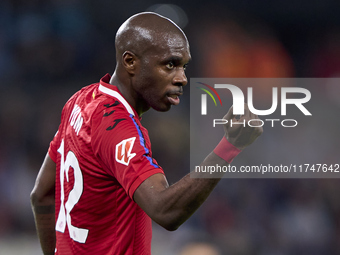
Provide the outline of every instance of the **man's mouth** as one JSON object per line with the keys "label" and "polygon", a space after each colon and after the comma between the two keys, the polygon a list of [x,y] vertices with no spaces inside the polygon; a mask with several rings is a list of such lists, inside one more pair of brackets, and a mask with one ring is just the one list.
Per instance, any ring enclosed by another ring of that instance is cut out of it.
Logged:
{"label": "man's mouth", "polygon": [[167,97],[169,101],[172,105],[178,105],[180,102],[179,96],[183,94],[180,92],[175,92],[177,93],[168,94]]}

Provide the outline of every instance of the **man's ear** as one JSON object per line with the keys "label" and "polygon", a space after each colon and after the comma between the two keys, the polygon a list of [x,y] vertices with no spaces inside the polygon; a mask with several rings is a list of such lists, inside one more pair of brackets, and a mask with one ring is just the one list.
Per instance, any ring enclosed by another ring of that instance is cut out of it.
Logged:
{"label": "man's ear", "polygon": [[135,74],[136,69],[139,62],[137,56],[133,53],[130,51],[125,51],[122,56],[122,61],[123,65],[129,74]]}

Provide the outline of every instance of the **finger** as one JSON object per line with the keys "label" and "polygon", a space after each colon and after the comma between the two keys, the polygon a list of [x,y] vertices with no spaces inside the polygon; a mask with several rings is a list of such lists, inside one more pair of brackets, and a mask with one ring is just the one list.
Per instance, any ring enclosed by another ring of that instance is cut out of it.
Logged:
{"label": "finger", "polygon": [[258,115],[257,115],[249,110],[249,109],[248,107],[249,114],[249,118],[252,119],[258,119]]}
{"label": "finger", "polygon": [[247,112],[249,111],[248,107],[246,103],[244,103],[244,107],[243,111],[244,113],[243,115],[239,114],[234,115],[233,112],[233,106],[230,108],[226,116],[225,115],[225,119],[229,120],[231,119],[238,120],[243,119],[248,116],[248,113]]}
{"label": "finger", "polygon": [[244,116],[246,119],[250,119],[252,114],[249,109],[248,105],[245,103],[244,104],[245,113]]}
{"label": "finger", "polygon": [[261,122],[263,125],[262,120],[258,117],[259,116],[255,114],[251,112],[250,113],[250,119],[254,120],[258,120],[253,122],[255,126],[256,125],[261,125]]}
{"label": "finger", "polygon": [[249,119],[249,109],[246,103],[244,103],[244,113],[243,115],[237,114],[239,115],[233,115],[233,119],[236,121],[241,121],[245,119]]}
{"label": "finger", "polygon": [[234,115],[233,114],[233,106],[231,106],[228,111],[227,113],[223,118],[229,121],[230,120],[232,119]]}

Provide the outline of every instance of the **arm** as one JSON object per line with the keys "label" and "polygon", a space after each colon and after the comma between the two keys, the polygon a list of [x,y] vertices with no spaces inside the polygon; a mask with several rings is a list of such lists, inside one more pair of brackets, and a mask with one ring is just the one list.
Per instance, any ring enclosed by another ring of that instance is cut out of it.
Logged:
{"label": "arm", "polygon": [[[134,200],[154,221],[169,231],[175,230],[191,216],[200,206],[206,199],[218,183],[221,178],[205,179],[207,178],[191,178],[189,173],[179,181],[169,187],[166,178],[163,174],[155,174],[144,181],[137,189],[134,194]],[[214,164],[227,165],[225,161],[220,158],[212,152],[201,165],[209,165],[209,162],[214,162]]]}
{"label": "arm", "polygon": [[36,225],[38,235],[44,255],[54,254],[55,246],[55,190],[55,183],[56,165],[49,156],[48,154],[47,154],[41,168],[39,172],[36,180],[35,185],[31,193],[31,203]]}
{"label": "arm", "polygon": [[[153,220],[168,230],[175,230],[191,216],[204,202],[223,176],[222,172],[214,179],[204,178],[206,173],[195,174],[195,178],[191,178],[189,173],[175,184],[169,186],[165,177],[162,173],[153,175],[144,181],[137,189],[134,194],[134,200]],[[225,136],[229,142],[239,149],[243,149],[255,141],[258,136],[263,132],[262,127],[253,128],[248,126],[244,127],[241,125],[234,125],[233,127],[225,126]],[[225,166],[230,165],[212,151],[201,164],[202,166],[217,165]],[[245,107],[245,115],[241,116],[240,121],[252,119],[256,119],[258,117],[249,112],[248,107]],[[224,118],[228,120],[233,119],[232,107]],[[234,122],[237,121],[234,117]]]}

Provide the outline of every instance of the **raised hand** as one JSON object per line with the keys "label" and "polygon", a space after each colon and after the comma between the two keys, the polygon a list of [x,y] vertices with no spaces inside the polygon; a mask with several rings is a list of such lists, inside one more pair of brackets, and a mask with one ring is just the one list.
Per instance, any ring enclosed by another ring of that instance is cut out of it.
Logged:
{"label": "raised hand", "polygon": [[[226,139],[232,144],[239,149],[243,149],[251,144],[263,133],[263,129],[260,121],[253,121],[255,119],[259,119],[257,115],[251,113],[246,103],[245,105],[245,110],[244,115],[233,115],[233,105],[229,110],[223,118],[228,121],[224,126],[225,134]],[[248,120],[253,120],[251,122],[251,126],[248,125]],[[257,126],[255,127],[251,127],[253,126]]]}

